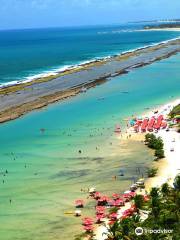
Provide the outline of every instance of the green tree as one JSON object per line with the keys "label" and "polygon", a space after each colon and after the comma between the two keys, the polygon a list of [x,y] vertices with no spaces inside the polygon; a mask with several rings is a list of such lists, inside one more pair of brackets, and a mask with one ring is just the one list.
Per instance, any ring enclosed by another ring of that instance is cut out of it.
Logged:
{"label": "green tree", "polygon": [[136,206],[136,208],[141,209],[142,208],[144,203],[144,199],[142,195],[136,195],[134,198],[134,202]]}

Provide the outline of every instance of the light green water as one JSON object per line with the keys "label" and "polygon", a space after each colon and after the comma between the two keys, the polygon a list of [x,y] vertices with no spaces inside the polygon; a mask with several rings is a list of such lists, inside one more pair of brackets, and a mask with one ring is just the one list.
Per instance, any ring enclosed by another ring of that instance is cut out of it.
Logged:
{"label": "light green water", "polygon": [[[33,112],[20,119],[0,125],[0,240],[20,240],[25,239],[30,240],[73,239],[74,234],[81,232],[80,220],[70,216],[65,216],[63,212],[73,210],[74,200],[78,198],[86,198],[86,194],[81,193],[80,189],[95,186],[101,191],[110,193],[124,190],[131,184],[136,173],[136,168],[140,166],[141,172],[145,171],[147,166],[153,161],[150,152],[140,143],[130,142],[127,146],[127,142],[118,142],[113,132],[115,123],[125,124],[125,117],[144,112],[145,108],[157,106],[180,96],[180,54],[170,58],[133,71],[126,75],[112,79],[106,83],[71,99],[51,106],[38,112]],[[118,177],[117,181],[112,181],[112,176],[118,175],[120,169],[124,169],[125,174],[123,178]],[[92,207],[90,202],[84,211],[85,215],[92,214]],[[45,129],[44,133],[40,132],[41,127]],[[82,155],[77,152],[82,149]]]}

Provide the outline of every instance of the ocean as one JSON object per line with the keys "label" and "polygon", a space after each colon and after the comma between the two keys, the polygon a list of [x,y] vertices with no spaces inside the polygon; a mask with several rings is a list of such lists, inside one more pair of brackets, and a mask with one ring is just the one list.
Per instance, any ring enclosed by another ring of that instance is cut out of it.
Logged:
{"label": "ocean", "polygon": [[[115,124],[120,124],[125,128],[127,119],[135,115],[141,115],[150,108],[155,108],[180,96],[180,70],[179,66],[180,53],[169,58],[138,69],[134,69],[128,74],[112,78],[105,83],[72,98],[51,105],[38,111],[34,111],[18,119],[0,125],[0,239],[7,240],[56,240],[73,240],[75,235],[82,232],[81,220],[65,213],[74,210],[74,201],[79,198],[85,199],[87,205],[83,211],[83,216],[93,216],[93,204],[81,190],[93,186],[99,191],[110,195],[114,192],[121,192],[127,189],[135,179],[144,175],[148,167],[152,165],[153,157],[152,152],[140,142],[127,141],[119,140],[114,131]],[[29,30],[18,31],[17,35],[12,31],[0,32],[4,40],[4,54],[0,55],[1,61],[4,57],[4,66],[1,72],[1,83],[22,79],[53,69],[90,60],[97,57],[105,57],[109,55],[177,37],[179,32],[134,32],[134,30],[117,30],[121,27],[97,27],[99,28],[75,29],[69,29]],[[57,42],[64,41],[64,48]],[[124,171],[124,177],[120,176],[120,171]],[[116,175],[117,181],[112,177]],[[11,37],[16,35],[16,40]],[[64,32],[63,38],[60,32]],[[5,41],[8,35],[9,41]],[[16,69],[15,64],[20,70]]]}
{"label": "ocean", "polygon": [[54,73],[75,65],[101,58],[107,57],[127,51],[157,43],[178,37],[180,36],[180,32],[159,31],[161,32],[153,31],[142,32],[137,30],[142,29],[143,25],[137,24],[127,24],[129,25],[114,26],[88,27],[40,29],[14,30],[0,31],[0,84],[3,85],[9,83],[13,84],[19,81],[27,81],[50,73]]}

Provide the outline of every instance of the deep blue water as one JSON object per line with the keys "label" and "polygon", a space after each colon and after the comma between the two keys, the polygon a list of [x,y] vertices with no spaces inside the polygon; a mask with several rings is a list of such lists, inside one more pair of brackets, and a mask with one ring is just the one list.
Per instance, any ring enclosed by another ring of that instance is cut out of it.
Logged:
{"label": "deep blue water", "polygon": [[25,78],[34,76],[38,74],[56,70],[66,66],[78,64],[82,62],[91,60],[95,58],[104,57],[114,54],[120,53],[124,51],[155,43],[180,36],[179,32],[153,31],[143,32],[133,31],[142,28],[142,26],[129,24],[130,25],[101,27],[65,28],[17,30],[0,31],[0,84],[20,80],[24,80]]}

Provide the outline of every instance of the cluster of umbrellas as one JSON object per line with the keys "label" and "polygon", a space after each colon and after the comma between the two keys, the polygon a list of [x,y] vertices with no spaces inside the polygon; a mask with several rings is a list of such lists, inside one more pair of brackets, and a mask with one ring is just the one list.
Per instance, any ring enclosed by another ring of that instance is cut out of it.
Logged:
{"label": "cluster of umbrellas", "polygon": [[167,123],[164,119],[164,116],[163,115],[159,115],[157,118],[154,116],[153,115],[150,119],[146,117],[147,118],[142,119],[138,119],[133,122],[131,120],[131,126],[134,126],[135,131],[138,132],[141,130],[143,132],[150,131],[148,132],[153,132],[155,129],[156,131],[159,130],[161,128],[165,129],[167,127]]}
{"label": "cluster of umbrellas", "polygon": [[[122,208],[121,207],[125,206],[125,202],[129,202],[136,196],[136,192],[132,190],[133,191],[126,191],[122,194],[113,193],[111,197],[104,195],[92,188],[89,192],[89,196],[96,201],[96,205],[95,209],[96,217],[95,219],[88,217],[84,218],[82,221],[83,229],[88,233],[89,233],[93,232],[94,228],[94,223],[98,224],[102,223],[105,219],[106,217],[109,221],[109,224],[114,224],[118,219],[122,220],[127,218],[131,216],[137,211],[136,206],[131,204],[129,208],[125,208],[124,212]],[[75,204],[76,208],[83,208],[84,206],[84,201],[80,199],[79,199],[75,201]],[[116,208],[115,212],[107,213],[106,211],[107,207]],[[143,195],[144,201],[149,201],[150,199],[148,195]],[[118,214],[117,210],[120,209],[122,210]],[[80,214],[75,215],[80,217]]]}
{"label": "cluster of umbrellas", "polygon": [[[135,197],[136,193],[131,191],[127,191],[123,194],[122,195],[115,193],[113,193],[111,198],[106,195],[102,195],[101,193],[96,191],[92,194],[91,192],[90,195],[95,201],[96,199],[96,220],[92,220],[94,219],[88,217],[84,218],[82,223],[83,227],[84,230],[89,233],[93,231],[93,226],[94,222],[99,224],[103,222],[104,218],[108,218],[109,220],[109,224],[113,224],[118,218],[118,216],[117,212],[115,212],[108,214],[106,212],[106,207],[115,207],[119,208],[125,205],[125,202],[129,202],[131,199]],[[122,215],[122,219],[123,218],[130,216],[134,213],[135,209],[135,206],[131,206],[130,209],[125,210]],[[75,203],[76,203],[76,207],[84,206],[84,204],[83,200],[76,200]]]}

